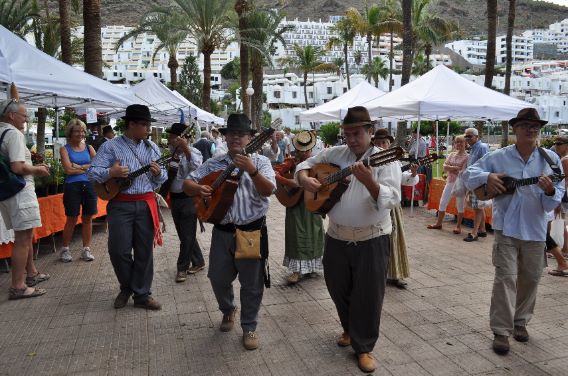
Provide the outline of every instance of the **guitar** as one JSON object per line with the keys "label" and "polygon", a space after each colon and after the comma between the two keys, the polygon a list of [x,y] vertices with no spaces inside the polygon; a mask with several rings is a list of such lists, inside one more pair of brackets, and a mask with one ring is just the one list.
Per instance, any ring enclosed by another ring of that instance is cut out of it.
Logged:
{"label": "guitar", "polygon": [[[221,221],[230,207],[232,205],[242,171],[235,175],[233,173],[236,167],[232,162],[225,170],[217,171],[211,173],[203,178],[199,182],[200,185],[209,185],[212,189],[212,195],[208,199],[195,195],[194,200],[198,217],[201,221],[215,224]],[[249,144],[245,147],[244,154],[251,154],[261,149],[264,143],[269,139],[276,129],[271,126],[281,124],[282,120],[278,119],[272,123],[270,128],[266,128],[258,135],[253,138]]]}
{"label": "guitar", "polygon": [[410,169],[411,164],[416,164],[419,166],[427,165],[432,163],[438,159],[438,155],[435,153],[431,153],[431,154],[421,158],[417,159],[412,159],[408,160],[412,163],[402,166],[401,171],[404,172]]}
{"label": "guitar", "polygon": [[[341,170],[336,165],[326,164],[318,164],[309,169],[309,176],[317,179],[322,185],[316,193],[305,191],[304,199],[307,210],[314,213],[327,214],[340,199],[350,183],[344,179],[352,174],[351,166],[345,168]],[[395,147],[381,151],[370,156],[362,161],[364,165],[374,167],[386,164],[402,158],[404,151],[401,147]]]}
{"label": "guitar", "polygon": [[[506,188],[506,192],[502,193],[490,192],[487,191],[487,185],[485,184],[474,189],[475,197],[479,200],[485,201],[504,194],[513,194],[517,187],[525,186],[530,185],[537,184],[540,177],[534,177],[522,179],[518,179],[506,176],[501,178]],[[560,181],[565,178],[565,174],[559,175],[556,174],[548,176],[554,182]]]}
{"label": "guitar", "polygon": [[[276,183],[277,188],[274,194],[280,203],[285,207],[290,208],[298,205],[303,195],[304,190],[300,187],[291,187],[281,183],[280,183],[277,178]],[[282,177],[286,179],[293,179],[294,175],[294,171],[291,170],[281,174]]]}
{"label": "guitar", "polygon": [[[96,193],[99,198],[103,200],[108,201],[112,199],[122,191],[128,189],[133,183],[136,178],[146,173],[150,170],[150,164],[149,164],[128,174],[128,176],[123,178],[111,178],[103,183],[94,182],[94,188]],[[171,155],[162,157],[155,161],[158,165],[163,166],[168,165],[175,155],[175,151]],[[193,126],[186,128],[179,137],[185,137],[191,133]]]}

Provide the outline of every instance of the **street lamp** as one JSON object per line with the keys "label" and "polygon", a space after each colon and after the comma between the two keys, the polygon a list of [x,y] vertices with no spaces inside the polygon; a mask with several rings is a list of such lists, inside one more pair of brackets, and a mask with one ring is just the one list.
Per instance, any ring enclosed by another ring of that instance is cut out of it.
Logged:
{"label": "street lamp", "polygon": [[249,98],[249,115],[252,119],[252,97],[254,94],[254,89],[249,84],[249,87],[245,90],[246,94]]}

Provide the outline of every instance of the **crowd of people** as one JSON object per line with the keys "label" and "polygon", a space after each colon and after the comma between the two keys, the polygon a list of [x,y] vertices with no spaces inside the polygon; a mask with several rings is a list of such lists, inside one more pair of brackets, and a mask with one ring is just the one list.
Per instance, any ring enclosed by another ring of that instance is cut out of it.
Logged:
{"label": "crowd of people", "polygon": [[[287,283],[294,284],[310,274],[322,273],[342,327],[336,344],[353,347],[360,370],[370,373],[378,367],[372,353],[379,336],[381,314],[387,282],[404,289],[410,276],[401,203],[401,186],[415,186],[419,181],[419,174],[429,172],[412,159],[407,169],[399,161],[373,164],[373,157],[392,151],[393,138],[386,129],[376,129],[365,107],[350,107],[341,125],[343,144],[326,148],[313,130],[294,134],[288,129],[274,132],[256,154],[243,153],[257,134],[246,114],[230,114],[225,127],[200,132],[198,141],[191,143],[186,124],[174,123],[167,130],[170,157],[164,158],[159,147],[148,138],[153,119],[147,106],[133,104],[125,110],[125,133],[115,137],[112,128],[103,130],[103,137],[87,136],[85,123],[73,119],[66,125],[66,144],[59,151],[66,176],[63,201],[66,216],[60,260],[67,263],[74,259],[69,245],[79,214],[83,220],[81,260],[91,261],[91,218],[97,211],[97,189],[110,189],[113,183],[120,187],[107,205],[108,253],[120,288],[113,304],[117,310],[125,307],[132,296],[135,307],[159,311],[163,305],[152,294],[154,247],[162,244],[158,190],[169,197],[172,216],[180,242],[175,281],[182,284],[189,275],[207,268],[196,234],[199,222],[211,207],[227,205],[221,219],[213,222],[207,274],[221,313],[220,331],[232,331],[239,310],[243,347],[250,351],[259,347],[258,320],[264,289],[270,287],[268,230],[265,219],[275,190],[291,201],[278,198],[286,206],[284,266],[288,269]],[[453,149],[442,166],[447,176],[436,223],[427,228],[441,230],[450,197],[456,196],[458,212],[454,234],[461,234],[465,203],[475,211],[473,228],[463,241],[472,242],[486,235],[483,201],[475,195],[479,186],[493,196],[493,261],[495,272],[489,323],[494,335],[493,350],[502,355],[509,352],[509,337],[524,343],[530,338],[526,327],[534,312],[537,288],[544,265],[545,245],[558,261],[552,275],[567,275],[568,268],[563,251],[551,238],[546,225],[562,207],[565,188],[562,172],[568,165],[568,138],[557,137],[554,151],[538,147],[539,130],[545,123],[534,109],[525,109],[509,121],[516,139],[515,144],[490,152],[474,127],[454,138]],[[34,190],[33,177],[49,175],[47,165],[33,165],[21,131],[27,119],[25,105],[15,100],[0,102],[0,155],[8,160],[11,171],[26,178],[26,186],[16,194],[0,202],[0,212],[7,228],[15,231],[9,299],[36,297],[47,293],[36,285],[51,277],[35,269],[32,247],[32,229],[41,225],[38,202]],[[411,139],[409,155],[418,159],[427,155],[429,146],[419,134]],[[330,190],[325,209],[310,210],[302,197],[314,197]],[[333,166],[343,174],[336,187],[322,176],[321,166]],[[515,189],[508,178],[535,180]],[[240,305],[235,301],[233,283],[237,277],[240,283]],[[219,189],[219,183],[234,187],[230,195]]]}

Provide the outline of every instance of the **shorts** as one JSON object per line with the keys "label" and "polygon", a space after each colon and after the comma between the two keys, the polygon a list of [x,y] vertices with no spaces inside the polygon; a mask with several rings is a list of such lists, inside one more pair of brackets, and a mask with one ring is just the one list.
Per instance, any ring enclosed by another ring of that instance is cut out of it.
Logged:
{"label": "shorts", "polygon": [[549,251],[557,247],[558,247],[558,245],[555,241],[550,235],[550,233],[551,232],[547,231],[546,238],[546,250]]}
{"label": "shorts", "polygon": [[69,217],[75,217],[79,216],[81,207],[82,206],[81,214],[83,217],[95,215],[97,212],[97,196],[92,183],[88,182],[75,182],[71,183],[66,183],[64,186],[63,202],[65,210],[65,215]]}
{"label": "shorts", "polygon": [[15,231],[22,231],[32,229],[37,227],[41,227],[41,219],[38,200],[35,192],[35,188],[33,184],[27,184],[19,193],[3,201],[0,201],[0,213],[7,229],[12,229]]}

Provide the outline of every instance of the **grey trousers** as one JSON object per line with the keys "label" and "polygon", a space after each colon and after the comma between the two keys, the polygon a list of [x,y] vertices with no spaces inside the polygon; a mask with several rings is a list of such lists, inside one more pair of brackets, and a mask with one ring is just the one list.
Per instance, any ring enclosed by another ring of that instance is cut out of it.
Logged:
{"label": "grey trousers", "polygon": [[193,199],[191,197],[177,198],[171,197],[171,212],[172,216],[180,242],[180,250],[177,263],[177,268],[178,272],[189,270],[190,265],[196,266],[200,266],[204,264],[203,255],[196,237],[197,225],[197,220],[196,211]]}
{"label": "grey trousers", "polygon": [[232,283],[238,275],[241,286],[240,292],[241,308],[240,319],[243,332],[256,331],[259,311],[264,289],[263,279],[262,260],[245,259],[235,260],[235,241],[234,234],[214,228],[212,234],[208,274],[210,281],[220,309],[224,314],[228,314],[235,308],[233,287]]}
{"label": "grey trousers", "polygon": [[147,203],[143,201],[126,202],[111,200],[107,206],[107,216],[109,232],[108,247],[110,258],[122,292],[133,293],[134,303],[144,303],[151,294],[151,288],[153,277],[153,244],[154,234],[152,217]]}
{"label": "grey trousers", "polygon": [[545,241],[523,241],[503,235],[501,231],[495,231],[495,242],[493,246],[492,261],[495,268],[495,273],[490,311],[490,326],[494,334],[510,336],[513,331],[514,326],[525,326],[532,317],[536,303],[537,289],[545,263]]}
{"label": "grey trousers", "polygon": [[385,290],[390,251],[390,235],[385,235],[355,244],[335,239],[326,234],[323,262],[324,266],[324,278],[331,297],[336,307],[343,330],[350,335],[353,349],[358,354],[372,351],[379,336],[380,320]]}

